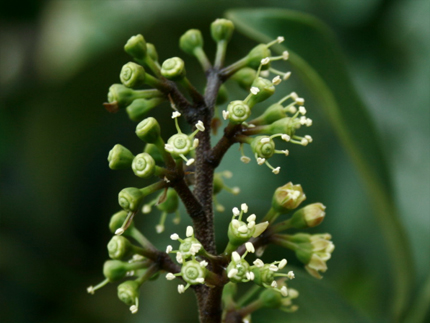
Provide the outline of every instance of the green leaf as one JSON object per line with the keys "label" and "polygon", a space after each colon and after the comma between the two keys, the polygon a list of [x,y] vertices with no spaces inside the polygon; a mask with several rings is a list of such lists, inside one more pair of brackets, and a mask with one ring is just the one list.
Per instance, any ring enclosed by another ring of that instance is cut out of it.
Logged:
{"label": "green leaf", "polygon": [[233,21],[238,30],[253,39],[262,42],[268,42],[279,36],[285,36],[286,42],[273,48],[279,53],[286,49],[290,52],[290,62],[296,73],[313,94],[319,103],[362,178],[363,182],[386,244],[391,261],[394,290],[392,304],[392,314],[397,320],[405,309],[414,277],[413,263],[406,234],[399,220],[398,213],[394,202],[390,176],[374,126],[362,101],[355,90],[347,71],[343,55],[330,29],[320,21],[306,14],[283,9],[247,9],[227,11],[227,17]]}

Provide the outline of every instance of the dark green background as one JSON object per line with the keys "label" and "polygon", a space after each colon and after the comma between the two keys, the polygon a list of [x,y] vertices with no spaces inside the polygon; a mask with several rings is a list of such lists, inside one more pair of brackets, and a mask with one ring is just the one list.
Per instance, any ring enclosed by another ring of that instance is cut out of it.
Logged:
{"label": "dark green background", "polygon": [[[2,2],[0,8],[0,320],[6,322],[196,322],[193,294],[177,295],[175,282],[168,282],[163,278],[143,286],[140,312],[134,317],[116,297],[116,286],[109,286],[91,296],[85,293],[86,286],[102,281],[102,265],[107,256],[105,244],[111,239],[107,226],[110,215],[117,211],[116,193],[124,187],[146,185],[130,172],[112,172],[107,166],[106,155],[114,144],[121,143],[137,153],[143,146],[134,134],[134,125],[124,113],[110,114],[102,108],[110,84],[119,82],[118,75],[122,65],[130,59],[121,48],[130,36],[139,33],[156,45],[161,60],[180,55],[186,60],[188,74],[197,87],[202,88],[204,80],[197,64],[178,49],[178,37],[189,28],[200,28],[205,36],[207,53],[211,58],[215,47],[208,34],[210,22],[232,8],[267,7],[294,9],[317,16],[332,29],[346,58],[348,72],[374,123],[385,156],[402,225],[407,235],[407,249],[413,259],[407,308],[413,312],[430,268],[429,148],[430,4],[423,0],[401,1],[368,0],[284,1],[119,1],[62,1]],[[242,192],[237,198],[222,192],[218,199],[228,210],[245,201],[259,217],[267,210],[272,192],[277,187],[289,181],[302,184],[310,202],[322,202],[328,207],[325,223],[311,232],[331,232],[336,248],[322,283],[300,273],[301,267],[292,254],[279,248],[268,249],[266,259],[287,258],[298,274],[291,284],[301,292],[298,302],[300,311],[292,315],[281,314],[274,310],[265,310],[255,316],[254,322],[391,322],[389,311],[393,287],[393,269],[380,227],[370,206],[363,183],[315,98],[293,73],[291,80],[280,86],[276,98],[294,90],[306,99],[308,114],[315,122],[309,131],[315,142],[307,147],[292,147],[289,158],[275,158],[273,164],[283,166],[279,176],[254,164],[240,164],[238,150],[234,146],[219,169],[233,170],[234,176],[226,184],[242,187]],[[185,233],[186,215],[178,229],[169,223],[165,234],[157,237],[153,229],[158,220],[158,214],[136,218],[138,227],[160,248],[165,249],[169,232]],[[229,47],[228,62],[232,62],[244,55],[256,43],[236,32]],[[219,248],[224,247],[229,211],[216,217]],[[154,113],[166,134],[171,130],[170,108],[163,106]],[[323,65],[316,50],[307,62],[311,65]],[[234,87],[230,99],[241,99],[245,94]],[[295,30],[296,40],[306,46],[306,37],[300,38],[300,30]],[[332,74],[344,72],[333,69]]]}

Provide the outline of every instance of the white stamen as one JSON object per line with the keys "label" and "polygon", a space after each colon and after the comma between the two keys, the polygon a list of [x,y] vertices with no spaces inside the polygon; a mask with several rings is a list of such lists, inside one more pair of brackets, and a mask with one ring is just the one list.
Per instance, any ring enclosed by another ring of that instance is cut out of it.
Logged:
{"label": "white stamen", "polygon": [[168,245],[166,248],[166,253],[170,253],[173,249],[171,245]]}
{"label": "white stamen", "polygon": [[174,111],[172,114],[172,119],[177,118],[181,116],[181,113],[177,111]]}
{"label": "white stamen", "polygon": [[142,213],[147,214],[151,212],[151,205],[145,204],[142,208]]}
{"label": "white stamen", "polygon": [[124,229],[122,228],[118,228],[115,232],[116,235],[122,235],[124,233]]}
{"label": "white stamen", "polygon": [[197,282],[202,284],[203,282],[204,284],[204,278],[197,278],[196,280]]}
{"label": "white stamen", "polygon": [[283,36],[278,36],[277,38],[277,42],[280,43],[281,43],[285,40]]}
{"label": "white stamen", "polygon": [[256,219],[256,215],[255,214],[251,214],[246,220],[248,222],[254,222]]}
{"label": "white stamen", "polygon": [[290,279],[294,279],[295,277],[294,272],[293,271],[289,271],[287,274],[287,277]]}
{"label": "white stamen", "polygon": [[228,273],[228,278],[231,278],[235,276],[238,272],[239,271],[235,268],[232,268]]}
{"label": "white stamen", "polygon": [[194,233],[193,227],[191,226],[187,226],[186,231],[186,235],[187,237],[191,237]]}
{"label": "white stamen", "polygon": [[297,112],[297,108],[295,106],[291,106],[288,111],[293,114],[295,114]]}
{"label": "white stamen", "polygon": [[265,137],[261,139],[260,142],[262,143],[266,143],[270,142],[270,138],[269,137]]}
{"label": "white stamen", "polygon": [[300,105],[303,105],[305,101],[303,98],[299,98],[299,97],[295,99],[295,102]]}
{"label": "white stamen", "polygon": [[289,135],[285,134],[284,133],[281,137],[281,139],[287,142],[291,140],[291,137]]}
{"label": "white stamen", "polygon": [[269,270],[277,272],[275,271],[278,271],[278,267],[276,265],[272,264],[269,265]]}
{"label": "white stamen", "polygon": [[277,167],[273,169],[272,172],[273,173],[275,174],[279,174],[280,171],[280,167]]}
{"label": "white stamen", "polygon": [[308,127],[312,125],[312,119],[308,118],[306,121],[306,126],[308,126]]}
{"label": "white stamen", "polygon": [[265,162],[265,158],[262,158],[258,157],[257,160],[257,164],[259,165],[263,165]]}
{"label": "white stamen", "polygon": [[260,89],[256,87],[251,87],[250,91],[253,95],[257,95],[260,91]]}
{"label": "white stamen", "polygon": [[237,229],[240,233],[247,233],[248,231],[248,229],[246,225],[243,225],[241,226]]}
{"label": "white stamen", "polygon": [[223,119],[226,120],[227,120],[229,116],[229,112],[225,110],[223,110],[222,113]]}
{"label": "white stamen", "polygon": [[300,123],[301,125],[305,125],[307,121],[307,118],[305,116],[301,116],[300,119]]}
{"label": "white stamen", "polygon": [[252,243],[250,242],[246,242],[245,245],[247,251],[251,253],[254,253],[255,251],[255,249]]}
{"label": "white stamen", "polygon": [[198,138],[194,138],[193,143],[193,149],[197,148],[199,144],[199,139]]}
{"label": "white stamen", "polygon": [[288,297],[288,291],[286,286],[283,286],[280,290],[282,296],[286,297],[287,295]]}
{"label": "white stamen", "polygon": [[171,152],[175,149],[174,148],[173,146],[169,144],[165,144],[164,148],[165,148],[166,151]]}
{"label": "white stamen", "polygon": [[168,183],[171,181],[165,176],[163,180],[167,183]]}
{"label": "white stamen", "polygon": [[241,210],[245,213],[249,212],[248,211],[248,207],[246,203],[242,203],[241,206]]}
{"label": "white stamen", "polygon": [[267,65],[270,61],[270,57],[265,57],[267,58],[263,58],[261,61],[262,66],[263,65]]}
{"label": "white stamen", "polygon": [[282,81],[279,75],[277,76],[272,79],[272,83],[275,85],[279,85],[281,82]]}
{"label": "white stamen", "polygon": [[138,309],[136,305],[131,305],[133,306],[129,306],[131,307],[129,308],[132,314],[136,314],[138,311]]}
{"label": "white stamen", "polygon": [[289,150],[285,150],[281,151],[286,155],[284,156],[288,156],[289,154]]}
{"label": "white stamen", "polygon": [[192,165],[195,161],[195,159],[193,158],[191,158],[187,160],[186,165],[188,166]]}
{"label": "white stamen", "polygon": [[205,132],[205,127],[202,121],[200,119],[195,125],[198,130],[203,132],[204,130]]}
{"label": "white stamen", "polygon": [[308,141],[310,144],[313,140],[311,136],[309,135],[305,135],[304,138],[308,140]]}
{"label": "white stamen", "polygon": [[183,259],[182,254],[181,252],[177,252],[176,254],[176,258],[177,262],[181,264],[183,263]]}
{"label": "white stamen", "polygon": [[306,146],[308,145],[309,141],[307,139],[303,138],[302,140],[301,138],[301,145]]}
{"label": "white stamen", "polygon": [[87,289],[87,292],[90,294],[94,295],[95,291],[93,286],[89,286]]}
{"label": "white stamen", "polygon": [[237,219],[233,219],[231,222],[233,227],[237,229],[238,228],[240,227],[240,223]]}
{"label": "white stamen", "polygon": [[260,268],[264,266],[264,264],[262,260],[258,259],[256,259],[253,263],[256,267]]}
{"label": "white stamen", "polygon": [[190,249],[191,253],[196,254],[199,252],[202,247],[202,245],[197,243],[193,243],[195,244],[192,244]]}
{"label": "white stamen", "polygon": [[288,80],[291,75],[291,72],[288,72],[284,74],[283,79],[284,81]]}
{"label": "white stamen", "polygon": [[232,190],[232,194],[236,195],[240,193],[240,188],[238,187],[233,187]]}
{"label": "white stamen", "polygon": [[299,113],[303,115],[307,114],[305,113],[307,112],[305,107],[304,106],[300,106],[299,109]]}
{"label": "white stamen", "polygon": [[254,281],[255,276],[253,272],[246,272],[246,275],[247,279],[252,281],[253,279]]}
{"label": "white stamen", "polygon": [[232,258],[234,262],[239,262],[241,259],[240,255],[235,251],[232,253]]}
{"label": "white stamen", "polygon": [[247,164],[249,163],[251,159],[249,157],[245,156],[241,156],[240,160],[244,163]]}
{"label": "white stamen", "polygon": [[286,259],[282,259],[280,263],[278,264],[278,268],[281,269],[283,269],[286,265],[287,264],[287,260]]}
{"label": "white stamen", "polygon": [[207,267],[208,266],[208,262],[204,260],[200,262],[200,266],[203,268]]}
{"label": "white stamen", "polygon": [[275,280],[271,283],[271,287],[276,288],[277,288],[277,282]]}
{"label": "white stamen", "polygon": [[263,77],[267,78],[268,76],[269,78],[270,72],[269,70],[264,70],[260,72],[260,76]]}
{"label": "white stamen", "polygon": [[287,51],[283,51],[282,56],[283,60],[288,60],[289,56],[289,52]]}
{"label": "white stamen", "polygon": [[176,277],[173,273],[169,273],[166,275],[166,279],[168,280],[172,280],[176,278]]}
{"label": "white stamen", "polygon": [[160,225],[156,225],[156,231],[157,233],[161,233],[163,232],[165,228],[164,225],[162,225],[158,224]]}
{"label": "white stamen", "polygon": [[134,254],[132,258],[134,261],[139,261],[144,259],[144,256],[138,254]]}
{"label": "white stamen", "polygon": [[255,227],[256,223],[254,221],[250,221],[247,226],[250,230],[251,229],[254,227]]}
{"label": "white stamen", "polygon": [[298,98],[298,96],[296,92],[292,92],[291,94],[290,92],[290,96],[295,102]]}
{"label": "white stamen", "polygon": [[179,239],[179,235],[175,233],[171,235],[170,238],[172,240],[178,240]]}
{"label": "white stamen", "polygon": [[178,284],[178,293],[181,294],[185,292],[185,288],[184,285],[180,284],[179,286]]}
{"label": "white stamen", "polygon": [[239,216],[240,214],[240,212],[238,208],[236,207],[235,206],[232,210],[233,215],[235,216]]}

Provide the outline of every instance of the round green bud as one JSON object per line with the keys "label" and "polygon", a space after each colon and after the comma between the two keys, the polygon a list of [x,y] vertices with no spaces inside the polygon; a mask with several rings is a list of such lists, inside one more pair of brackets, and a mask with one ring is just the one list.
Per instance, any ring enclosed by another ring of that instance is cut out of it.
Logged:
{"label": "round green bud", "polygon": [[251,121],[251,123],[257,126],[258,125],[266,125],[287,117],[287,115],[284,110],[284,108],[281,104],[277,103],[275,103],[270,106],[257,118]]}
{"label": "round green bud", "polygon": [[137,155],[136,156],[133,160],[132,164],[132,168],[135,175],[139,177],[144,178],[151,176],[154,173],[155,169],[155,161],[150,155],[146,153],[142,153]]}
{"label": "round green bud", "polygon": [[188,54],[193,55],[196,48],[201,47],[202,49],[203,45],[203,38],[201,33],[200,30],[194,29],[190,29],[184,34],[180,37],[179,46],[182,50]]}
{"label": "round green bud", "polygon": [[135,304],[136,303],[136,299],[139,298],[139,290],[140,286],[139,283],[133,280],[129,280],[122,283],[117,287],[118,294],[118,298],[127,305],[131,306]]}
{"label": "round green bud", "polygon": [[133,250],[130,242],[126,237],[116,235],[112,237],[107,246],[108,251],[110,259],[120,260],[130,256],[133,254]]}
{"label": "round green bud", "polygon": [[282,298],[283,300],[281,293],[273,289],[265,289],[264,291],[260,293],[259,298],[259,299],[264,307],[273,308],[277,308],[282,306]]}
{"label": "round green bud", "polygon": [[244,67],[234,74],[231,78],[233,80],[237,82],[240,87],[247,91],[251,88],[252,84],[256,78],[257,72],[253,69],[249,67]]}
{"label": "round green bud", "polygon": [[108,103],[112,103],[116,102],[120,108],[123,108],[130,104],[135,98],[135,94],[134,94],[133,90],[132,90],[121,84],[114,84],[109,88],[108,97]]}
{"label": "round green bud", "polygon": [[120,280],[125,277],[128,271],[127,263],[117,260],[109,260],[104,263],[103,272],[104,276],[111,282],[119,281]]}
{"label": "round green bud", "polygon": [[165,201],[160,204],[156,205],[158,209],[164,212],[171,213],[175,212],[178,209],[179,205],[179,200],[178,196],[176,192],[173,188],[168,188],[167,193]]}
{"label": "round green bud", "polygon": [[271,57],[271,52],[269,48],[268,48],[266,44],[259,44],[251,50],[248,54],[246,58],[247,60],[247,66],[257,70],[261,63],[261,60],[267,57]]}
{"label": "round green bud", "polygon": [[148,117],[140,122],[137,126],[135,131],[137,136],[143,141],[147,143],[155,143],[159,140],[161,133],[160,127],[158,122],[155,118],[151,117]]}
{"label": "round green bud", "polygon": [[173,57],[164,61],[161,67],[161,74],[168,79],[172,80],[176,80],[181,79],[186,76],[185,75],[185,69],[184,62],[181,58],[177,57]]}
{"label": "round green bud", "polygon": [[270,125],[267,130],[267,133],[272,134],[277,134],[281,133],[286,134],[290,136],[294,135],[296,130],[301,127],[300,120],[297,118],[293,119],[289,117],[286,117],[279,120],[275,121],[271,124]]}
{"label": "round green bud", "polygon": [[228,229],[228,238],[230,243],[234,246],[239,246],[248,241],[253,235],[255,230],[255,226],[251,228],[248,227],[247,223],[244,222],[236,219],[233,219],[230,223]]}
{"label": "round green bud", "polygon": [[254,280],[252,281],[258,285],[263,286],[263,283],[266,284],[270,285],[273,281],[275,277],[275,272],[271,270],[270,269],[270,265],[265,263],[263,267],[259,267],[253,266],[252,265],[251,270],[254,274]]}
{"label": "round green bud", "polygon": [[141,190],[137,188],[130,187],[124,189],[119,193],[118,200],[119,204],[124,210],[129,211],[136,212],[138,209],[139,205],[145,196],[145,195]]}
{"label": "round green bud", "polygon": [[120,75],[120,79],[123,84],[128,87],[131,88],[140,86],[144,84],[146,73],[143,67],[140,65],[133,62],[129,62],[123,66]]}
{"label": "round green bud", "polygon": [[244,122],[250,116],[251,112],[251,110],[249,106],[242,101],[241,100],[231,101],[227,108],[228,114],[228,118],[232,123],[236,123],[236,124]]}
{"label": "round green bud", "polygon": [[211,34],[213,39],[217,42],[224,40],[224,41],[228,41],[230,40],[234,30],[234,25],[232,21],[225,19],[216,19],[211,25]]}
{"label": "round green bud", "polygon": [[228,275],[230,273],[232,269],[236,269],[237,273],[234,274],[236,275],[229,276],[230,281],[236,283],[237,283],[248,280],[246,275],[250,270],[250,266],[247,261],[241,258],[239,262],[236,262],[232,260],[227,267],[226,271]]}
{"label": "round green bud", "polygon": [[165,99],[163,98],[153,98],[149,99],[137,99],[132,102],[126,109],[128,115],[130,119],[134,121],[138,121],[142,120],[145,115],[153,109],[165,101]]}
{"label": "round green bud", "polygon": [[253,151],[258,157],[267,159],[273,156],[275,152],[275,144],[273,140],[268,136],[256,136],[251,143],[251,147]]}
{"label": "round green bud", "polygon": [[163,158],[159,150],[155,144],[149,144],[149,143],[145,145],[145,147],[144,152],[147,153],[152,156],[155,162],[160,164],[164,162]]}
{"label": "round green bud", "polygon": [[325,211],[326,207],[320,203],[316,203],[305,206],[294,213],[290,220],[290,223],[294,228],[299,229],[314,227],[320,224],[323,220],[325,216]]}
{"label": "round green bud", "polygon": [[272,199],[272,208],[276,211],[282,214],[286,213],[298,207],[306,198],[306,197],[300,184],[295,185],[290,182],[276,189]]}
{"label": "round green bud", "polygon": [[194,260],[189,260],[191,261],[186,261],[183,265],[181,269],[181,273],[183,280],[191,285],[201,284],[204,283],[204,278],[206,277],[207,273],[207,269],[201,265],[198,261]]}
{"label": "round green bud", "polygon": [[248,103],[252,106],[257,103],[261,102],[267,99],[275,93],[275,87],[273,83],[269,80],[264,78],[259,77],[253,82],[252,87],[259,88],[259,92],[254,95],[251,96],[250,103]]}
{"label": "round green bud", "polygon": [[196,238],[192,237],[188,237],[182,241],[179,247],[179,251],[180,251],[184,260],[189,259],[191,256],[196,254],[194,251],[195,245],[199,245],[201,246],[199,250],[201,250],[204,248],[203,247],[199,241]]}
{"label": "round green bud", "polygon": [[[110,231],[113,233],[115,233],[117,229],[121,228],[129,212],[122,210],[113,215],[110,220],[109,227]],[[130,229],[134,227],[134,223],[132,222],[125,232],[126,233],[123,234],[128,235],[126,234],[132,230]]]}
{"label": "round green bud", "polygon": [[108,159],[107,159],[109,163],[109,168],[113,169],[114,170],[122,169],[126,169],[130,167],[134,158],[134,156],[128,149],[123,146],[119,144],[116,144],[109,152]]}
{"label": "round green bud", "polygon": [[157,62],[158,60],[158,54],[155,47],[152,43],[146,43],[147,47],[147,53],[150,58],[154,61]]}
{"label": "round green bud", "polygon": [[190,139],[187,135],[180,133],[179,133],[172,136],[168,139],[166,150],[175,158],[181,157],[178,155],[182,154],[184,155],[186,154],[191,150],[193,145]]}
{"label": "round green bud", "polygon": [[137,34],[139,35],[133,36],[129,39],[124,47],[124,49],[129,55],[138,60],[142,60],[145,56],[147,51],[147,46],[146,42],[144,38],[141,34]]}
{"label": "round green bud", "polygon": [[216,101],[216,105],[221,105],[227,102],[228,98],[228,92],[224,84],[222,84],[219,89]]}

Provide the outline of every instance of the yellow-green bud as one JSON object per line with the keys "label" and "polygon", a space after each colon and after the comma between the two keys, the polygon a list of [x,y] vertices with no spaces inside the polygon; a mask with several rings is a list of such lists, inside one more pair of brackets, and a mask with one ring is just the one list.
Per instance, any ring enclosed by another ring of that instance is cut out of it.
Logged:
{"label": "yellow-green bud", "polygon": [[164,61],[161,68],[161,74],[168,79],[173,80],[177,80],[181,79],[185,76],[186,72],[185,71],[184,62],[181,58],[177,57],[173,57]]}
{"label": "yellow-green bud", "polygon": [[108,156],[109,168],[113,169],[114,170],[122,169],[126,169],[130,167],[134,158],[134,155],[128,149],[123,146],[119,144],[116,144],[110,151]]}
{"label": "yellow-green bud", "polygon": [[124,189],[119,193],[118,200],[119,204],[124,210],[129,211],[136,212],[138,209],[139,205],[143,199],[146,195],[141,190],[137,188],[130,187]]}
{"label": "yellow-green bud", "polygon": [[273,196],[272,201],[272,208],[278,212],[282,214],[286,213],[298,207],[306,198],[306,197],[300,184],[295,185],[290,182],[278,188],[277,188]]}
{"label": "yellow-green bud", "polygon": [[140,284],[137,282],[133,280],[129,280],[124,282],[119,285],[118,286],[117,290],[118,294],[118,298],[127,305],[131,306],[135,304],[137,299],[139,298],[139,290]]}
{"label": "yellow-green bud", "polygon": [[224,40],[224,41],[228,41],[230,40],[234,30],[234,25],[232,21],[225,19],[216,19],[211,25],[211,34],[213,39],[217,42]]}
{"label": "yellow-green bud", "polygon": [[142,86],[143,85],[145,81],[146,73],[143,67],[140,65],[133,62],[129,62],[123,66],[120,75],[120,77],[121,83],[130,88]]}
{"label": "yellow-green bud", "polygon": [[290,220],[291,226],[297,229],[300,229],[314,227],[320,224],[323,220],[325,216],[325,211],[326,207],[320,203],[316,203],[305,206],[294,213]]}
{"label": "yellow-green bud", "polygon": [[139,177],[144,178],[151,176],[154,173],[155,169],[155,161],[150,155],[146,153],[142,153],[137,155],[136,156],[133,160],[132,164],[132,168],[135,175]]}
{"label": "yellow-green bud", "polygon": [[152,117],[148,117],[140,122],[137,126],[136,129],[136,135],[143,141],[147,143],[155,143],[159,140],[161,131],[160,128],[158,121],[156,119]]}
{"label": "yellow-green bud", "polygon": [[147,47],[147,53],[150,58],[154,61],[157,62],[158,60],[158,54],[155,47],[152,43],[146,43]]}
{"label": "yellow-green bud", "polygon": [[[117,229],[121,228],[123,224],[127,217],[128,213],[127,211],[121,210],[113,215],[110,220],[109,226],[110,232],[115,233]],[[124,234],[127,235],[134,227],[134,223],[132,222],[127,229]]]}
{"label": "yellow-green bud", "polygon": [[182,50],[188,54],[193,55],[196,48],[200,47],[201,49],[203,46],[203,38],[201,33],[200,30],[195,29],[191,29],[186,32],[186,33],[182,35],[180,39],[179,46]]}
{"label": "yellow-green bud", "polygon": [[109,260],[104,263],[103,272],[104,276],[111,282],[114,282],[120,280],[125,277],[127,273],[130,269],[129,268],[128,263],[117,260]]}
{"label": "yellow-green bud", "polygon": [[228,114],[228,119],[233,123],[238,124],[244,122],[249,117],[251,113],[251,109],[250,108],[245,102],[240,100],[230,102],[227,108]]}
{"label": "yellow-green bud", "polygon": [[257,72],[253,69],[249,67],[244,67],[234,74],[231,78],[233,80],[237,82],[240,87],[247,91],[250,89],[256,77]]}
{"label": "yellow-green bud", "polygon": [[256,136],[251,143],[251,148],[255,154],[257,154],[258,157],[267,159],[273,156],[275,152],[275,144],[273,140],[270,137],[266,136]]}
{"label": "yellow-green bud", "polygon": [[266,44],[259,44],[250,51],[246,57],[247,62],[247,66],[257,70],[261,63],[261,60],[267,57],[271,57],[271,52],[269,48],[268,48]]}
{"label": "yellow-green bud", "polygon": [[153,98],[149,99],[137,99],[132,102],[126,109],[128,115],[131,120],[135,121],[139,121],[150,111],[162,103],[166,101],[164,98]]}
{"label": "yellow-green bud", "polygon": [[122,236],[121,236],[116,235],[112,237],[107,246],[108,251],[110,259],[120,260],[133,255],[133,250],[132,245],[128,239]]}
{"label": "yellow-green bud", "polygon": [[277,308],[282,306],[282,294],[277,291],[273,289],[265,289],[264,291],[260,293],[259,298],[259,299],[264,307],[273,308]]}
{"label": "yellow-green bud", "polygon": [[146,42],[144,38],[141,34],[137,34],[139,35],[133,36],[129,39],[124,47],[124,50],[135,59],[139,60],[143,59],[146,54],[147,50],[147,46]]}
{"label": "yellow-green bud", "polygon": [[175,212],[178,208],[179,204],[179,200],[178,196],[176,192],[173,188],[168,188],[167,193],[165,201],[157,205],[157,208],[162,211],[167,213],[171,213]]}

